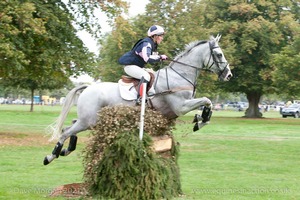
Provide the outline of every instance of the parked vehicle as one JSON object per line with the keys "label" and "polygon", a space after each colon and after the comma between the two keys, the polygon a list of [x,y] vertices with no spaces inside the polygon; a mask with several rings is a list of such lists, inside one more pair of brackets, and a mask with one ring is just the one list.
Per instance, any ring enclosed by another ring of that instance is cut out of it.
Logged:
{"label": "parked vehicle", "polygon": [[228,103],[224,105],[224,108],[227,110],[232,110],[243,111],[247,109],[249,105],[248,102],[228,102]]}
{"label": "parked vehicle", "polygon": [[295,118],[299,118],[300,114],[300,104],[291,104],[290,106],[283,108],[282,109],[281,113],[283,118],[286,118],[288,116],[293,116]]}

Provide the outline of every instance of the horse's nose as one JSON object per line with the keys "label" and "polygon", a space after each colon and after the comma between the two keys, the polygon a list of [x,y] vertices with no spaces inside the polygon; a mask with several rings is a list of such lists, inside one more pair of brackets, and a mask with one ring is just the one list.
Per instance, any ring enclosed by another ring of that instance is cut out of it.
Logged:
{"label": "horse's nose", "polygon": [[232,77],[233,76],[231,72],[227,75],[226,80],[228,80],[229,81]]}

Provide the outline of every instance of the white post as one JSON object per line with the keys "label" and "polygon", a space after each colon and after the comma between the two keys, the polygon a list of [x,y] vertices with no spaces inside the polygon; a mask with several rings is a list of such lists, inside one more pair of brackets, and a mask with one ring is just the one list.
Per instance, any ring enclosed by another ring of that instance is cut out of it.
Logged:
{"label": "white post", "polygon": [[144,123],[145,108],[146,100],[146,91],[147,83],[142,83],[142,95],[141,110],[140,120],[139,135],[139,139],[141,140],[143,139]]}

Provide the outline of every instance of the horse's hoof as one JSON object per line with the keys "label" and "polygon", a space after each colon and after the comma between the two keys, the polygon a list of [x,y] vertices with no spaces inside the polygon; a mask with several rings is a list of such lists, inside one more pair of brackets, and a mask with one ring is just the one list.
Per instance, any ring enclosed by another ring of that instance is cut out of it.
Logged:
{"label": "horse's hoof", "polygon": [[48,165],[50,162],[48,160],[47,155],[44,159],[43,163],[44,165]]}
{"label": "horse's hoof", "polygon": [[194,132],[199,130],[199,126],[198,123],[194,123],[196,124],[194,125],[193,130]]}
{"label": "horse's hoof", "polygon": [[60,156],[66,156],[67,155],[67,151],[68,150],[64,149],[60,152]]}
{"label": "horse's hoof", "polygon": [[195,114],[194,118],[192,123],[195,123],[201,121],[203,119],[199,114]]}

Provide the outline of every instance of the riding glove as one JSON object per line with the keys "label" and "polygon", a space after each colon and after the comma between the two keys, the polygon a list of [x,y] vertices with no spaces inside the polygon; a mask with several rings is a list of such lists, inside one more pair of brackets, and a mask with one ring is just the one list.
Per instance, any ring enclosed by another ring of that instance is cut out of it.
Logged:
{"label": "riding glove", "polygon": [[160,55],[161,60],[167,60],[169,58],[165,55]]}

